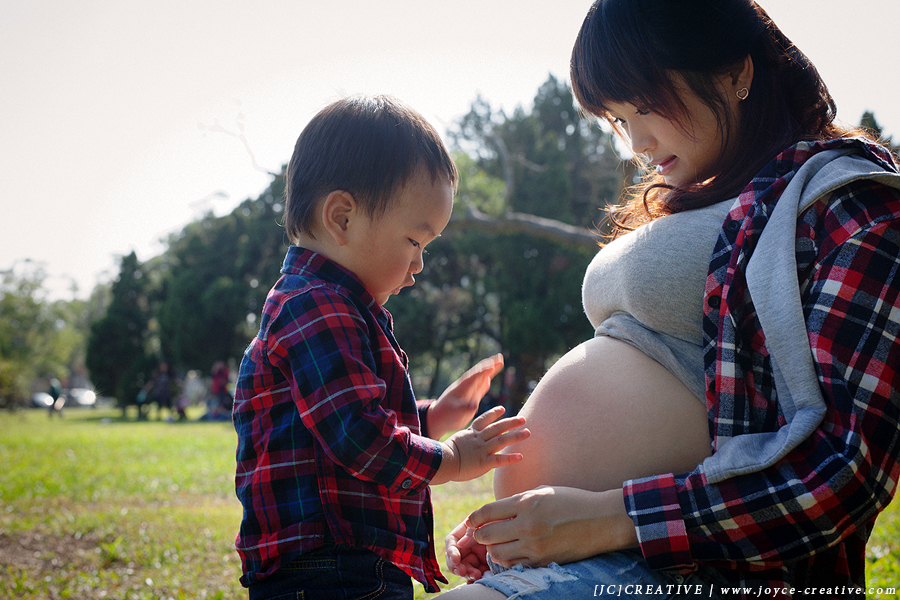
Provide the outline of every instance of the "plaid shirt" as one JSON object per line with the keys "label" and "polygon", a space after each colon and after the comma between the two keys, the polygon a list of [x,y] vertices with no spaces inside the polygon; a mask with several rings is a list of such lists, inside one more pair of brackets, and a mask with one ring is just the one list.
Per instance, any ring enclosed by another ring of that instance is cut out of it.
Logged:
{"label": "plaid shirt", "polygon": [[[624,489],[627,508],[636,524],[643,554],[654,568],[690,572],[700,563],[717,567],[733,587],[748,587],[735,595],[754,596],[764,588],[793,588],[799,598],[807,587],[832,588],[834,597],[852,596],[845,588],[865,586],[865,545],[878,513],[891,501],[900,473],[900,191],[863,179],[838,188],[826,202],[817,202],[802,213],[797,223],[796,246],[801,299],[817,378],[826,404],[824,419],[811,436],[770,467],[711,483],[700,468],[690,474],[658,476],[626,482]],[[704,301],[704,332],[708,414],[714,450],[737,435],[776,431],[787,422],[775,390],[775,376],[762,327],[747,288],[746,267],[774,206],[793,173],[812,156],[824,150],[850,148],[890,172],[898,172],[889,155],[880,147],[859,140],[836,140],[828,143],[798,144],[779,155],[744,190],[726,220],[713,253]]]}
{"label": "plaid shirt", "polygon": [[233,418],[238,435],[236,492],[243,505],[243,518],[236,545],[243,562],[242,584],[248,586],[304,553],[322,546],[327,532],[339,544],[367,547],[423,583],[428,591],[437,591],[436,579],[443,581],[434,553],[433,520],[428,484],[441,464],[440,444],[420,435],[420,416],[407,372],[408,358],[395,341],[391,315],[374,300],[355,276],[316,253],[293,246],[287,252],[281,277],[269,293],[263,310],[260,331],[245,352],[237,382]]}

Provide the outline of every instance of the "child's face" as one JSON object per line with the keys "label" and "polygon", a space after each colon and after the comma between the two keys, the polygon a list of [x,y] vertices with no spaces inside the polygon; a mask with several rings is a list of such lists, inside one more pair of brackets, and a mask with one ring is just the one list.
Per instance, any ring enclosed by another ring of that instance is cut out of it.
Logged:
{"label": "child's face", "polygon": [[453,189],[448,181],[441,179],[433,181],[427,170],[422,169],[392,198],[386,213],[374,219],[362,216],[362,226],[353,237],[352,264],[345,265],[357,275],[377,302],[384,304],[392,294],[397,294],[403,288],[415,284],[414,276],[423,269],[423,253],[425,246],[439,236],[448,223],[452,209]]}

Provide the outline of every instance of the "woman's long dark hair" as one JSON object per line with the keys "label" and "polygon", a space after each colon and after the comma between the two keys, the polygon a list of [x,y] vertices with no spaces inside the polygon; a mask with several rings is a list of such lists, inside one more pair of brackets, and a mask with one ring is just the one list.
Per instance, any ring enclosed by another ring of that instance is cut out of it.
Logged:
{"label": "woman's long dark hair", "polygon": [[[717,174],[710,180],[684,188],[669,187],[657,173],[651,172],[633,189],[625,205],[610,212],[618,234],[659,216],[705,206],[737,195],[772,158],[786,148],[802,140],[827,140],[851,133],[835,125],[836,105],[814,65],[780,30],[761,7],[751,0],[597,0],[589,11],[576,40],[571,59],[571,76],[574,95],[585,112],[614,123],[608,110],[609,103],[631,103],[680,122],[690,132],[687,109],[677,93],[676,76],[680,77],[716,115],[726,150],[710,171]],[[748,55],[753,60],[754,74],[749,96],[742,102],[738,119],[732,119],[715,78],[738,70]]]}

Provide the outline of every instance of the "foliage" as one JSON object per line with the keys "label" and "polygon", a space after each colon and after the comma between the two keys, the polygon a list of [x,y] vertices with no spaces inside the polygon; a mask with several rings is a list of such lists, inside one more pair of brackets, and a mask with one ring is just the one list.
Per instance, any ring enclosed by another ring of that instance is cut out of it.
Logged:
{"label": "foliage", "polygon": [[104,317],[91,325],[87,351],[86,362],[93,383],[100,393],[116,397],[122,406],[135,402],[139,391],[149,377],[155,362],[148,351],[149,337],[150,310],[146,278],[134,252],[122,258],[119,276],[112,286],[110,304]]}
{"label": "foliage", "polygon": [[45,274],[41,266],[29,263],[24,270],[11,269],[0,273],[0,407],[21,406],[26,404],[32,392],[32,387],[39,378],[55,377],[64,380],[72,373],[84,373],[85,327],[82,316],[86,314],[89,303],[77,300],[71,302],[49,300],[43,286]]}
{"label": "foliage", "polygon": [[519,106],[510,117],[503,110],[495,112],[487,101],[479,96],[473,102],[468,113],[462,117],[450,128],[448,135],[455,147],[473,157],[478,168],[506,183],[506,206],[508,210],[525,213],[591,228],[602,221],[601,209],[618,198],[629,173],[614,150],[610,134],[582,116],[566,83],[551,75],[537,91],[530,114]]}
{"label": "foliage", "polygon": [[260,313],[268,288],[277,279],[284,251],[283,232],[278,225],[284,182],[283,177],[277,177],[258,199],[245,201],[224,218],[208,214],[202,219],[189,225],[179,234],[170,239],[163,269],[163,284],[157,308],[161,351],[163,356],[182,369],[198,369],[207,372],[215,361],[239,357],[255,331],[251,328]]}
{"label": "foliage", "polygon": [[[567,85],[551,75],[536,93],[530,114],[519,106],[511,116],[493,111],[487,101],[479,97],[449,132],[456,149],[469,155],[461,159],[460,211],[470,205],[487,214],[496,215],[514,211],[582,227],[595,229],[602,220],[600,209],[617,198],[625,182],[608,133],[582,119]],[[437,243],[431,253],[450,263],[460,259],[465,263],[471,285],[482,292],[478,309],[494,318],[491,332],[507,356],[507,365],[514,368],[513,388],[506,390],[509,403],[515,407],[525,399],[531,383],[543,374],[547,362],[591,335],[589,327],[582,315],[580,291],[583,274],[595,251],[519,233],[487,232],[454,228]],[[455,286],[457,280],[444,280],[441,284]]]}
{"label": "foliage", "polygon": [[892,136],[885,136],[883,129],[876,119],[874,113],[867,111],[862,116],[859,127],[867,131],[892,151],[897,161],[900,162],[900,145],[894,145]]}

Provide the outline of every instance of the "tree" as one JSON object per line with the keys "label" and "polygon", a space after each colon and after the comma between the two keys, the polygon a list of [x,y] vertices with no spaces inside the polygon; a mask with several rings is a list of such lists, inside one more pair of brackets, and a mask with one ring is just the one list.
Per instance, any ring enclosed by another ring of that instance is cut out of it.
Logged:
{"label": "tree", "polygon": [[[452,253],[465,257],[476,287],[484,290],[481,310],[493,314],[494,335],[508,357],[507,364],[515,369],[515,382],[510,392],[512,406],[520,405],[529,392],[531,383],[542,376],[547,362],[590,336],[590,327],[582,313],[580,291],[582,277],[603,232],[602,208],[616,200],[633,173],[633,168],[624,169],[608,132],[581,119],[569,87],[551,75],[538,90],[530,113],[519,107],[509,117],[502,111],[495,113],[485,99],[476,98],[469,112],[456,123],[449,133],[456,149],[467,154],[472,160],[461,159],[460,205],[433,253],[452,243]],[[503,183],[479,188],[482,193],[473,193],[472,179]]]}
{"label": "tree", "polygon": [[[409,356],[415,387],[432,397],[470,365],[487,354],[502,350],[501,338],[495,298],[491,296],[483,282],[487,274],[478,252],[474,252],[470,236],[453,234],[439,239],[429,245],[422,273],[416,276],[417,285],[390,300],[386,306],[394,317],[395,331],[398,340]],[[502,200],[503,182],[485,175],[466,154],[455,157],[459,170],[466,175],[461,178],[458,194],[486,210],[495,211],[503,210],[495,201]],[[454,212],[461,208],[457,201]]]}
{"label": "tree", "polygon": [[860,128],[867,130],[877,138],[881,140],[883,144],[891,150],[899,162],[900,160],[900,146],[894,146],[892,136],[885,137],[883,129],[875,118],[874,114],[870,111],[865,111],[861,118],[860,124]]}
{"label": "tree", "polygon": [[46,276],[43,267],[26,260],[25,268],[14,268],[0,273],[0,407],[25,406],[36,383],[41,378],[55,377],[65,381],[70,374],[82,372],[86,331],[86,325],[80,317],[84,312],[85,301],[50,301],[43,286]]}
{"label": "tree", "polygon": [[95,387],[102,394],[115,396],[123,409],[136,401],[137,395],[149,377],[156,362],[148,351],[150,312],[146,278],[134,252],[122,258],[119,276],[112,286],[110,303],[104,317],[91,325],[87,348],[86,363]]}
{"label": "tree", "polygon": [[198,369],[207,373],[215,361],[239,357],[251,338],[269,286],[277,278],[284,252],[283,231],[278,225],[284,181],[279,175],[257,199],[244,201],[228,215],[219,218],[210,213],[187,226],[181,233],[171,238],[160,269],[161,288],[158,294],[156,311],[159,327],[159,344],[163,354],[179,369]]}

